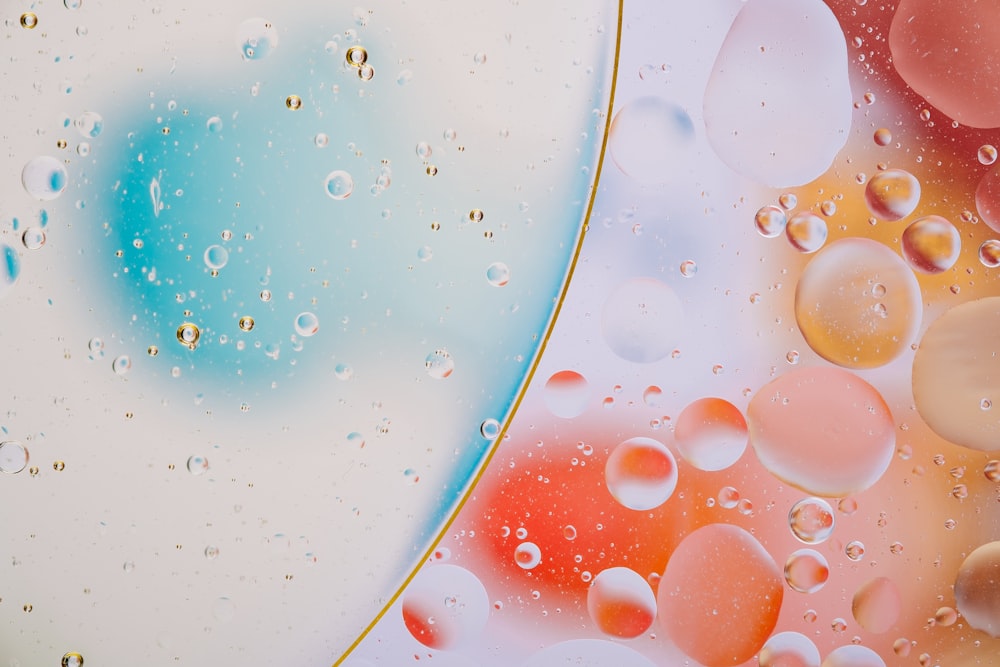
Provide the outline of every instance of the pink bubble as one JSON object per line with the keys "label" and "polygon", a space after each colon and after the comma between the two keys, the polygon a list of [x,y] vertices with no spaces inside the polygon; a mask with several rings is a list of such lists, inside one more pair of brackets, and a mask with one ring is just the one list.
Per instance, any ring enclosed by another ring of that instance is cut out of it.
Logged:
{"label": "pink bubble", "polygon": [[886,667],[885,663],[879,655],[871,649],[860,645],[845,645],[831,651],[823,662],[821,667]]}
{"label": "pink bubble", "polygon": [[888,631],[894,626],[900,614],[902,605],[899,590],[893,581],[885,577],[878,577],[870,580],[858,588],[853,597],[852,604],[852,612],[855,619],[861,627],[870,632],[880,634]]}
{"label": "pink bubble", "polygon": [[958,231],[951,222],[941,216],[931,215],[917,219],[904,230],[901,241],[903,255],[910,267],[922,273],[931,274],[940,273],[952,267],[959,258],[961,247],[961,238]]}
{"label": "pink bubble", "polygon": [[746,421],[739,409],[724,399],[711,397],[696,400],[686,406],[677,419],[675,427],[675,442],[678,450],[684,459],[700,470],[715,471],[724,469],[734,464],[742,456],[748,441],[748,435]]}
{"label": "pink bubble", "polygon": [[553,374],[546,383],[543,398],[550,412],[558,417],[567,418],[573,418],[582,414],[590,397],[590,391],[588,383],[585,377],[579,373],[571,370],[563,370]]}
{"label": "pink bubble", "polygon": [[488,618],[490,606],[486,591],[479,579],[469,570],[450,564],[433,564],[422,569],[407,587],[402,602],[402,615],[406,628],[415,639],[429,648],[447,649],[475,639],[482,631]]}
{"label": "pink bubble", "polygon": [[957,608],[971,627],[984,632],[993,637],[1000,637],[1000,598],[997,594],[997,583],[1000,579],[1000,540],[982,545],[974,550],[965,560],[960,567],[956,577],[954,590]]}
{"label": "pink bubble", "polygon": [[671,496],[677,484],[678,478],[676,461],[673,455],[665,445],[651,438],[637,437],[622,442],[614,449],[606,462],[605,471],[605,480],[608,488],[614,498],[625,507],[636,510],[647,510],[659,506]]}
{"label": "pink bubble", "polygon": [[654,621],[656,613],[656,600],[651,588],[644,578],[633,570],[623,567],[614,567],[602,571],[594,579],[587,593],[587,609],[592,620],[603,633],[620,638],[636,638],[647,631]]}

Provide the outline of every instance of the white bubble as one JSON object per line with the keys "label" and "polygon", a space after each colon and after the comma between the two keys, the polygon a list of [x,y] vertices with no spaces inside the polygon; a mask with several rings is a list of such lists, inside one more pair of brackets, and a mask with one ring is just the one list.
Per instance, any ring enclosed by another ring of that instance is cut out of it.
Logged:
{"label": "white bubble", "polygon": [[820,667],[820,655],[816,646],[809,638],[802,634],[790,631],[774,634],[763,646],[758,657],[759,667]]}
{"label": "white bubble", "polygon": [[831,651],[821,664],[821,667],[886,667],[885,663],[879,655],[871,649],[860,645],[845,645]]}
{"label": "white bubble", "polygon": [[827,540],[834,529],[835,519],[832,507],[828,502],[820,498],[810,497],[799,501],[793,505],[788,516],[789,527],[797,539],[806,544],[818,544]]}
{"label": "white bubble", "polygon": [[678,417],[675,427],[676,446],[682,457],[696,468],[706,471],[718,471],[733,465],[742,455],[748,443],[748,433],[746,421],[739,409],[724,399],[710,397],[696,400],[686,406]]}
{"label": "white bubble", "polygon": [[489,617],[490,605],[486,590],[477,576],[467,569],[447,563],[436,563],[423,567],[406,587],[402,599],[402,615],[407,631],[420,643],[432,649],[447,650],[474,642],[482,632]]}
{"label": "white bubble", "polygon": [[343,200],[349,197],[353,191],[354,185],[353,179],[348,172],[341,170],[336,170],[328,174],[325,181],[324,186],[328,196],[335,200]]}
{"label": "white bubble", "polygon": [[207,130],[211,133],[216,134],[222,131],[223,127],[223,123],[222,119],[218,116],[211,116],[206,122],[206,126]]}
{"label": "white bubble", "polygon": [[190,473],[195,476],[199,476],[208,471],[209,467],[208,459],[200,455],[193,455],[188,458],[186,465],[187,468]]}
{"label": "white bubble", "polygon": [[0,442],[0,472],[10,474],[14,474],[22,471],[26,466],[29,459],[29,454],[27,449],[19,441],[8,441]]}
{"label": "white bubble", "polygon": [[68,184],[68,176],[64,165],[54,157],[46,156],[39,156],[30,160],[23,168],[21,176],[22,185],[28,194],[37,199],[46,201],[55,199],[64,192]]}
{"label": "white bubble", "polygon": [[443,379],[449,377],[453,372],[455,368],[455,361],[449,352],[444,349],[436,349],[425,357],[425,369],[430,377],[437,379]]}
{"label": "white bubble", "polygon": [[541,562],[542,556],[540,548],[534,542],[522,542],[515,548],[514,557],[515,563],[521,568],[527,570],[535,569]]}
{"label": "white bubble", "polygon": [[507,285],[510,279],[510,269],[504,262],[494,262],[488,266],[486,273],[487,281],[492,285],[496,287],[502,287]]}
{"label": "white bubble", "polygon": [[318,318],[314,313],[306,311],[297,315],[294,322],[294,327],[297,334],[303,337],[310,337],[317,333],[319,328]]}
{"label": "white bubble", "polygon": [[605,482],[613,497],[622,505],[632,510],[650,510],[662,504],[674,493],[678,479],[676,460],[668,448],[657,440],[644,437],[635,437],[620,443],[612,452],[605,465]]}
{"label": "white bubble", "polygon": [[211,245],[205,250],[203,258],[206,265],[209,269],[217,270],[223,268],[228,263],[229,255],[228,251],[222,246],[218,245]]}
{"label": "white bubble", "polygon": [[650,363],[665,358],[675,347],[682,331],[683,315],[681,301],[669,286],[653,278],[635,278],[622,283],[608,296],[603,308],[601,323],[604,339],[615,354],[628,361],[639,363]]}
{"label": "white bubble", "polygon": [[75,127],[84,138],[95,138],[99,136],[103,130],[104,122],[101,115],[92,111],[86,111],[79,116],[74,122]]}
{"label": "white bubble", "polygon": [[565,370],[554,373],[546,382],[543,398],[546,405],[555,416],[570,419],[578,416],[584,412],[591,393],[586,377],[572,370]]}

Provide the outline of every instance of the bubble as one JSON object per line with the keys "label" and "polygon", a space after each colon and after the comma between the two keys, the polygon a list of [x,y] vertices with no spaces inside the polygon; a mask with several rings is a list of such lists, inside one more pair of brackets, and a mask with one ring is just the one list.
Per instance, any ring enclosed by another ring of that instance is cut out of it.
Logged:
{"label": "bubble", "polygon": [[848,238],[836,241],[816,255],[803,271],[796,289],[795,314],[799,328],[810,347],[822,357],[841,366],[852,368],[867,368],[884,365],[904,352],[916,335],[922,318],[922,301],[919,286],[912,273],[899,256],[880,243],[864,238]]}
{"label": "bubble", "polygon": [[93,337],[88,342],[88,349],[93,353],[98,355],[102,355],[104,347],[104,340],[98,337]]}
{"label": "bubble", "polygon": [[194,323],[186,322],[180,325],[176,332],[176,337],[179,343],[193,350],[197,345],[200,338],[200,330]]}
{"label": "bubble", "polygon": [[694,276],[697,272],[697,264],[692,260],[686,260],[681,263],[680,268],[680,272],[683,277],[690,277]]}
{"label": "bubble", "polygon": [[15,250],[10,246],[0,241],[0,298],[6,295],[11,289],[17,281],[20,275],[20,260]]}
{"label": "bubble", "polygon": [[287,96],[285,102],[287,108],[294,111],[299,110],[302,106],[302,99],[297,95],[292,95]]}
{"label": "bubble", "polygon": [[373,78],[374,74],[374,69],[371,65],[367,63],[360,66],[357,71],[359,79],[365,81],[369,81]]}
{"label": "bubble", "polygon": [[807,493],[829,497],[840,497],[860,492],[875,483],[887,469],[895,449],[894,420],[883,398],[875,388],[854,374],[835,367],[807,367],[797,366],[764,386],[751,399],[747,412],[751,443],[761,463],[776,477]]}
{"label": "bubble", "polygon": [[871,649],[860,645],[851,644],[839,647],[830,652],[822,663],[820,667],[886,667],[885,663],[879,655]]}
{"label": "bubble", "polygon": [[820,654],[814,643],[804,635],[796,632],[783,632],[773,635],[763,646],[758,657],[759,667],[820,667]]}
{"label": "bubble", "polygon": [[325,133],[317,133],[314,137],[314,145],[319,148],[324,148],[328,145],[329,141],[329,136]]}
{"label": "bubble", "polygon": [[897,639],[893,642],[893,650],[896,655],[900,657],[908,657],[912,646],[910,640],[902,637]]}
{"label": "bubble", "polygon": [[724,509],[731,509],[737,506],[741,498],[738,490],[731,486],[727,486],[720,489],[718,496],[719,505]]}
{"label": "bubble", "polygon": [[829,566],[825,557],[820,553],[812,549],[799,549],[791,554],[786,561],[784,569],[784,577],[789,586],[797,592],[809,594],[819,591],[825,584],[829,577]]}
{"label": "bubble", "polygon": [[650,385],[643,391],[643,401],[646,406],[651,407],[659,407],[661,404],[662,395],[663,393],[661,387],[654,385]]}
{"label": "bubble", "polygon": [[248,315],[240,317],[238,324],[240,330],[248,332],[253,330],[255,323],[254,318]]}
{"label": "bubble", "polygon": [[632,667],[656,667],[654,663],[640,653],[617,642],[594,639],[574,639],[553,644],[532,654],[520,667],[553,667],[557,665],[573,665],[577,667],[605,667],[609,665],[618,665]]}
{"label": "bubble", "polygon": [[565,370],[554,373],[546,382],[543,397],[546,405],[551,413],[558,417],[570,419],[580,415],[584,412],[591,393],[589,386],[585,377],[579,373],[569,370]]}
{"label": "bubble", "polygon": [[978,161],[983,165],[991,165],[996,161],[998,154],[997,150],[993,145],[985,144],[978,149],[977,156]]}
{"label": "bubble", "polygon": [[314,313],[306,311],[298,314],[294,321],[294,327],[295,331],[299,336],[306,337],[310,337],[314,335],[318,332],[319,326],[318,318]]}
{"label": "bubble", "polygon": [[739,409],[724,399],[711,397],[696,400],[686,406],[677,418],[675,426],[675,444],[681,456],[698,470],[715,471],[727,468],[735,463],[742,455],[748,443],[748,434],[746,421]]}
{"label": "bubble", "polygon": [[360,68],[367,62],[368,56],[367,50],[363,47],[355,45],[348,48],[345,54],[345,60],[348,65],[356,68]]}
{"label": "bubble", "polygon": [[935,215],[930,215],[915,220],[904,230],[901,241],[903,255],[910,267],[917,271],[928,274],[940,273],[952,267],[959,258],[961,247],[961,240],[958,230],[945,218]]}
{"label": "bubble", "polygon": [[936,624],[943,627],[949,627],[955,624],[958,619],[958,615],[954,608],[946,606],[942,606],[934,613],[934,619]]}
{"label": "bubble", "polygon": [[[708,141],[717,155],[736,172],[770,187],[784,187],[808,183],[826,172],[850,135],[852,98],[849,81],[848,56],[844,34],[833,12],[818,0],[803,3],[797,0],[757,0],[743,5],[718,52],[703,98],[704,119]],[[809,112],[803,113],[804,100],[809,100]]]}
{"label": "bubble", "polygon": [[853,540],[846,545],[845,550],[846,556],[851,560],[856,562],[859,561],[863,558],[865,551],[865,546],[861,541]]}
{"label": "bubble", "polygon": [[483,437],[489,440],[493,440],[499,436],[501,428],[499,422],[495,419],[490,418],[483,421],[480,426],[480,432]]}
{"label": "bubble", "polygon": [[510,269],[504,262],[494,262],[487,267],[486,278],[490,285],[497,287],[502,287],[507,285],[510,279]]}
{"label": "bubble", "polygon": [[65,462],[61,460],[57,460],[53,462],[53,470],[60,472],[65,470]]}
{"label": "bubble", "polygon": [[789,525],[794,536],[802,542],[808,544],[818,544],[823,542],[829,537],[833,530],[835,521],[833,510],[828,502],[820,498],[810,497],[801,500],[794,504],[789,513],[788,517]]}
{"label": "bubble", "polygon": [[533,569],[539,565],[541,561],[541,550],[534,542],[522,542],[515,548],[514,555],[514,562],[521,568],[527,570]]}
{"label": "bubble", "polygon": [[29,227],[24,230],[21,237],[22,243],[26,249],[33,250],[40,249],[45,243],[46,239],[46,235],[43,229],[36,227]]}
{"label": "bubble", "polygon": [[994,541],[979,546],[966,557],[959,568],[955,579],[954,590],[957,609],[972,628],[982,631],[995,638],[1000,637],[1000,598],[997,594],[997,583],[1000,579],[1000,541]]}
{"label": "bubble", "polygon": [[982,265],[988,268],[995,268],[1000,266],[1000,240],[990,239],[981,244],[978,251],[979,258]]}
{"label": "bubble", "polygon": [[787,222],[787,215],[784,209],[778,206],[768,205],[759,209],[755,215],[755,225],[757,230],[760,235],[766,238],[774,238],[781,234],[785,229]]}
{"label": "bubble", "polygon": [[760,650],[776,625],[783,596],[781,572],[763,546],[751,535],[739,527],[723,524],[711,524],[697,529],[682,540],[671,556],[658,586],[657,600],[659,620],[669,638],[688,656],[709,667],[727,667],[739,665],[749,660]]}
{"label": "bubble", "polygon": [[[61,663],[61,667],[83,667],[84,663],[84,658],[80,653],[74,652],[67,652],[62,656]],[[69,4],[73,0],[66,0]],[[79,2],[75,4],[79,7]],[[70,7],[68,3],[66,7]]]}
{"label": "bubble", "polygon": [[435,379],[443,379],[448,377],[453,373],[455,366],[454,360],[450,353],[445,349],[437,349],[426,356],[424,365],[428,375]]}
{"label": "bubble", "polygon": [[687,161],[681,157],[694,140],[694,126],[690,117],[682,108],[664,99],[656,97],[642,97],[625,105],[615,114],[608,139],[608,147],[613,161],[622,172],[642,184],[666,183],[684,171]]}
{"label": "bubble", "polygon": [[120,355],[113,360],[112,365],[113,371],[118,375],[124,375],[128,373],[131,368],[131,361],[129,355]]}
{"label": "bubble", "polygon": [[668,448],[657,440],[644,437],[635,437],[621,443],[610,453],[605,466],[605,482],[612,496],[622,505],[632,510],[650,510],[662,504],[674,493],[678,479],[676,460]]}
{"label": "bubble", "polygon": [[614,353],[625,360],[637,363],[650,363],[665,358],[676,346],[682,332],[683,312],[680,300],[671,288],[658,280],[650,278],[636,278],[624,282],[612,291],[605,301],[602,313],[601,324],[604,339]]}
{"label": "bubble", "polygon": [[469,220],[475,223],[482,222],[485,216],[484,212],[480,209],[471,209],[468,216]]}
{"label": "bubble", "polygon": [[153,357],[157,356],[159,352],[158,346],[154,345],[150,345],[147,349],[148,356]]}
{"label": "bubble", "polygon": [[490,605],[486,590],[477,576],[465,568],[446,563],[436,563],[421,569],[406,587],[402,599],[402,616],[407,631],[420,643],[432,649],[447,650],[475,641],[485,628],[490,612]]}
{"label": "bubble", "polygon": [[877,577],[867,582],[858,588],[853,597],[852,604],[852,613],[855,619],[861,627],[870,632],[878,634],[885,633],[893,627],[898,619],[902,608],[902,603],[899,591],[895,583],[886,577]]}
{"label": "bubble", "polygon": [[11,440],[0,442],[0,472],[8,474],[15,474],[21,472],[27,465],[29,458],[28,450],[18,441]]}
{"label": "bubble", "polygon": [[785,234],[790,244],[797,250],[806,254],[816,252],[825,244],[828,234],[827,224],[824,219],[805,210],[792,216],[788,221],[785,227]]}
{"label": "bubble", "polygon": [[341,170],[336,170],[328,174],[324,183],[325,189],[328,195],[335,200],[343,200],[349,197],[353,191],[354,185],[353,179],[348,172]]}
{"label": "bubble", "polygon": [[32,12],[26,12],[21,15],[20,20],[20,24],[22,28],[29,29],[34,29],[37,25],[38,22],[37,15]]}
{"label": "bubble", "polygon": [[1000,324],[1000,297],[988,297],[955,306],[929,325],[915,353],[912,372],[913,394],[917,411],[930,428],[944,439],[964,447],[986,452],[998,450],[997,435],[1000,430],[994,411],[982,409],[982,399],[1000,396],[1000,360],[995,353],[995,344],[988,332],[996,331]]}
{"label": "bubble", "polygon": [[912,213],[916,208],[920,200],[921,188],[919,181],[910,173],[901,169],[889,169],[877,173],[868,180],[865,191],[865,201],[871,213],[880,219],[888,221],[895,221],[904,218]]}
{"label": "bubble", "polygon": [[987,480],[994,482],[1000,482],[1000,460],[994,460],[989,461],[984,468],[984,474]]}
{"label": "bubble", "polygon": [[61,195],[68,186],[68,177],[66,169],[60,161],[53,157],[47,156],[38,156],[28,161],[22,170],[21,179],[22,184],[27,193],[36,199],[46,201],[53,200]]}
{"label": "bubble", "polygon": [[208,471],[209,467],[209,462],[204,456],[198,455],[193,455],[188,458],[186,465],[187,468],[190,473],[195,476],[199,476]]}
{"label": "bubble", "polygon": [[229,253],[223,246],[217,245],[210,245],[205,251],[203,256],[204,262],[209,269],[217,270],[223,268],[227,264],[229,257]]}
{"label": "bubble", "polygon": [[594,578],[587,592],[587,607],[590,618],[601,632],[614,637],[631,639],[640,636],[650,628],[656,616],[656,599],[650,586],[642,576],[627,567],[614,567],[602,571]]}
{"label": "bubble", "polygon": [[268,56],[278,45],[278,32],[270,22],[260,18],[251,18],[244,21],[238,26],[236,35],[241,54],[244,61],[259,60]]}
{"label": "bubble", "polygon": [[794,209],[797,205],[797,196],[793,193],[784,193],[779,196],[779,204],[782,209],[786,211]]}
{"label": "bubble", "polygon": [[885,147],[892,142],[892,133],[886,128],[879,128],[874,132],[873,138],[876,145]]}
{"label": "bubble", "polygon": [[222,131],[223,127],[223,123],[222,119],[218,116],[211,116],[206,122],[206,129],[211,133],[216,134]]}

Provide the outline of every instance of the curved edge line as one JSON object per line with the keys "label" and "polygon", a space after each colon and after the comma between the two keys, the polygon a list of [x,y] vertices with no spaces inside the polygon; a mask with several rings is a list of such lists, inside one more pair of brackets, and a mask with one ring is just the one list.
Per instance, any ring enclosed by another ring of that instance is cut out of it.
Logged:
{"label": "curved edge line", "polygon": [[420,559],[394,593],[383,606],[381,610],[334,663],[332,667],[339,667],[358,647],[389,611],[431,556],[466,504],[497,451],[512,422],[529,388],[554,329],[570,286],[588,229],[603,169],[612,119],[618,75],[624,8],[624,0],[618,0],[617,21],[613,63],[610,75],[610,90],[602,140],[588,202],[576,246],[565,276],[561,292],[547,324],[545,332],[515,399],[508,411],[501,430],[489,448],[484,459],[479,463],[477,471],[467,484],[461,497]]}

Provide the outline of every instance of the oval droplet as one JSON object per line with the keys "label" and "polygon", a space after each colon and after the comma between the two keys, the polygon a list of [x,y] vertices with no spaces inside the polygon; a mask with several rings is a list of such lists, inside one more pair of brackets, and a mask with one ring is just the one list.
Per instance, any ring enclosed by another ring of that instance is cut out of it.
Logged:
{"label": "oval droplet", "polygon": [[325,180],[324,185],[326,191],[329,197],[335,200],[343,200],[348,198],[353,191],[354,185],[353,179],[348,172],[341,170],[336,170],[329,173]]}
{"label": "oval droplet", "polygon": [[789,525],[794,536],[802,542],[808,544],[818,544],[826,541],[832,533],[835,525],[835,518],[833,510],[828,502],[820,498],[811,497],[800,500],[793,505],[788,516]]}
{"label": "oval droplet", "polygon": [[748,441],[748,432],[745,418],[737,407],[724,399],[711,397],[696,400],[685,407],[677,418],[675,426],[675,443],[681,456],[699,470],[714,471],[722,470],[736,463],[745,451]]}
{"label": "oval droplet", "polygon": [[829,567],[827,559],[820,553],[812,549],[801,549],[792,553],[786,561],[784,569],[784,577],[787,584],[794,590],[801,593],[809,594],[819,591],[825,584],[829,577]]}
{"label": "oval droplet", "polygon": [[68,176],[64,165],[54,157],[46,156],[38,156],[28,161],[22,170],[21,181],[26,192],[36,199],[45,201],[57,199],[66,189],[68,184]]}
{"label": "oval droplet", "polygon": [[587,593],[587,607],[590,618],[601,632],[611,636],[630,639],[640,636],[650,628],[656,616],[656,600],[652,590],[646,580],[636,572],[626,567],[613,567],[602,571],[593,579]]}
{"label": "oval droplet", "polygon": [[885,577],[877,577],[870,580],[858,588],[853,597],[852,604],[852,613],[855,619],[861,627],[870,632],[878,634],[885,633],[893,627],[898,619],[902,608],[902,603],[899,591],[896,585],[892,580]]}
{"label": "oval droplet", "polygon": [[956,576],[954,588],[956,604],[958,610],[971,627],[984,632],[995,638],[1000,637],[1000,598],[997,594],[997,583],[1000,579],[1000,540],[981,545],[969,554],[960,566]]}
{"label": "oval droplet", "polygon": [[605,464],[605,482],[612,496],[622,505],[632,510],[648,510],[663,504],[674,492],[678,479],[676,460],[668,448],[657,440],[644,437],[635,437],[620,443],[612,452]]}
{"label": "oval droplet", "polygon": [[950,268],[958,261],[961,249],[961,238],[958,231],[952,223],[940,216],[930,215],[915,220],[904,230],[901,241],[903,255],[910,267],[917,271],[927,274],[938,274]]}
{"label": "oval droplet", "polygon": [[916,208],[920,199],[921,189],[919,181],[910,173],[901,169],[889,169],[877,173],[868,180],[865,192],[865,201],[871,213],[880,219],[888,221],[895,221],[904,218],[912,213]]}

